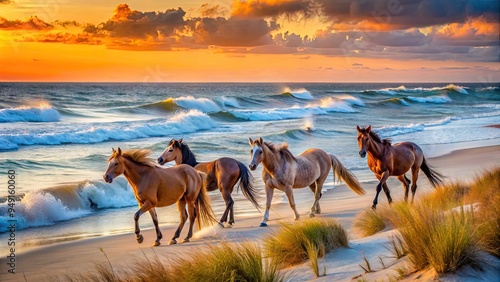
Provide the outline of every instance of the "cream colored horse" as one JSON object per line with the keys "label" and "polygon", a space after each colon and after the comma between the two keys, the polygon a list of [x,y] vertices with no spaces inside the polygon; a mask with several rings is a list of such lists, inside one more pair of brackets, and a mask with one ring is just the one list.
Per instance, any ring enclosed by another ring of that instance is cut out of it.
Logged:
{"label": "cream colored horse", "polygon": [[[156,231],[157,239],[153,246],[159,246],[162,238],[162,234],[158,225],[158,220],[155,208],[168,206],[177,203],[178,209],[180,216],[180,223],[174,235],[169,244],[175,244],[185,223],[189,217],[190,225],[188,235],[182,242],[188,242],[192,236],[194,223],[196,218],[200,230],[202,225],[209,225],[211,220],[215,220],[206,189],[206,175],[198,172],[188,165],[181,165],[170,168],[162,168],[158,167],[154,164],[153,160],[149,158],[150,150],[132,150],[123,152],[119,147],[118,150],[112,150],[112,154],[108,162],[108,167],[103,177],[106,182],[111,183],[115,177],[123,174],[132,187],[136,199],[140,207],[134,216],[136,238],[139,244],[143,242],[143,237],[140,231],[138,221],[141,215],[147,212],[151,214]],[[186,212],[186,204],[188,208],[188,212]]]}
{"label": "cream colored horse", "polygon": [[262,177],[265,185],[266,197],[266,208],[263,219],[260,226],[267,226],[267,222],[269,217],[269,211],[273,197],[274,189],[278,189],[284,192],[288,198],[289,204],[294,212],[296,221],[300,216],[295,206],[293,189],[309,186],[314,194],[314,201],[311,207],[309,216],[313,217],[321,212],[319,201],[322,195],[321,191],[324,183],[332,167],[335,173],[338,177],[346,182],[347,186],[360,195],[366,194],[354,175],[341,164],[336,157],[320,149],[309,149],[295,157],[288,149],[288,145],[284,144],[280,147],[264,141],[260,138],[253,140],[249,137],[249,143],[252,148],[250,169],[255,170],[260,162],[263,166]]}

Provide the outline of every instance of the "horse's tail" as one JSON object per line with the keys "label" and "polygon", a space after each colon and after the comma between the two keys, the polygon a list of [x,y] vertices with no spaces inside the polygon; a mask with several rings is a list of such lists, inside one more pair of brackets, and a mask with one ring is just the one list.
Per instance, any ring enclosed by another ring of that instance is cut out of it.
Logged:
{"label": "horse's tail", "polygon": [[344,167],[340,161],[333,155],[329,154],[332,164],[332,168],[334,172],[334,182],[335,180],[335,175],[345,182],[349,188],[359,195],[363,195],[367,193],[365,191],[361,186],[361,185],[357,179],[354,174]]}
{"label": "horse's tail", "polygon": [[426,157],[423,157],[423,161],[420,167],[429,180],[432,186],[435,188],[440,185],[444,185],[444,179],[445,177],[440,173],[434,169],[429,165],[428,164],[425,158]]}
{"label": "horse's tail", "polygon": [[212,220],[213,221],[217,222],[213,211],[210,204],[210,200],[207,189],[207,175],[202,172],[198,172],[202,180],[202,184],[201,189],[196,200],[196,208],[198,212],[196,219],[198,227],[198,229],[202,229],[202,225],[207,226],[211,225]]}
{"label": "horse's tail", "polygon": [[237,162],[240,170],[239,183],[238,187],[240,187],[245,197],[260,211],[260,206],[257,201],[258,196],[257,195],[257,191],[253,185],[252,181],[253,177],[250,172],[248,168],[242,163],[238,161]]}

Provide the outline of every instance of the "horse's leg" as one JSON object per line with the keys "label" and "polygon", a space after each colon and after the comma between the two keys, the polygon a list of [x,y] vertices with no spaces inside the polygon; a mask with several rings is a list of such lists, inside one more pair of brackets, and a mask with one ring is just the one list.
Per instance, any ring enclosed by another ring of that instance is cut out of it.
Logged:
{"label": "horse's leg", "polygon": [[160,240],[162,239],[162,235],[161,231],[159,227],[157,214],[155,208],[153,208],[149,210],[149,212],[152,218],[155,228],[157,236],[157,240],[155,242],[153,246],[159,246],[161,245]]}
{"label": "horse's leg", "polygon": [[186,238],[183,239],[182,243],[190,242],[190,238],[192,237],[193,231],[193,227],[196,219],[197,213],[194,201],[190,201],[187,205],[189,217],[189,222],[190,220],[189,226],[189,230],[187,235]]}
{"label": "horse's leg", "polygon": [[170,240],[169,245],[178,243],[177,242],[176,239],[179,238],[180,234],[181,231],[188,217],[186,210],[186,201],[184,197],[177,202],[177,205],[180,217],[180,222],[178,227],[175,233],[174,232],[174,237]]}
{"label": "horse's leg", "polygon": [[137,239],[138,243],[142,243],[143,241],[143,237],[141,233],[140,235],[139,220],[140,216],[151,209],[152,208],[154,208],[153,204],[149,201],[145,201],[140,208],[134,215],[135,227],[136,241]]}
{"label": "horse's leg", "polygon": [[294,211],[295,217],[294,215],[294,220],[298,220],[300,217],[300,215],[296,209],[296,207],[293,193],[293,189],[291,186],[287,186],[284,190],[289,202],[290,208]]}
{"label": "horse's leg", "polygon": [[390,191],[386,182],[384,182],[384,185],[383,183],[382,187],[386,196],[388,200],[389,204],[391,204],[393,200],[392,199],[391,194],[390,196]]}
{"label": "horse's leg", "polygon": [[[377,175],[377,179],[378,177],[380,181],[376,188],[376,195],[373,201],[372,209],[376,209],[376,205],[378,204],[378,198],[379,194],[381,191],[383,186],[386,185],[386,181],[390,174],[386,169],[381,175]],[[387,189],[388,191],[388,188]]]}
{"label": "horse's leg", "polygon": [[397,177],[400,182],[402,182],[404,189],[405,194],[404,199],[406,203],[408,199],[410,185],[408,180],[407,179],[405,175],[401,175]]}
{"label": "horse's leg", "polygon": [[228,187],[222,183],[220,187],[222,194],[222,196],[225,202],[226,206],[225,212],[221,218],[220,223],[222,224],[227,221],[227,218],[229,214],[229,223],[231,226],[234,222],[233,208],[234,202],[234,201],[231,196],[232,188]]}
{"label": "horse's leg", "polygon": [[269,187],[266,183],[265,187],[266,197],[266,210],[265,210],[262,222],[260,223],[260,227],[264,227],[267,226],[267,222],[269,218],[269,212],[271,205],[272,200],[274,192],[274,188]]}
{"label": "horse's leg", "polygon": [[417,189],[417,182],[418,176],[420,169],[420,167],[412,167],[412,183],[413,181],[411,188],[412,194],[412,198],[411,202],[412,204],[414,200],[414,196]]}
{"label": "horse's leg", "polygon": [[[320,205],[318,200],[316,203],[315,210],[315,214],[320,214],[321,212],[321,210]],[[316,182],[310,185],[309,187],[314,194],[316,193],[316,186],[317,180]],[[320,199],[322,195],[322,194],[320,191]],[[322,190],[322,189],[323,188],[319,189]]]}

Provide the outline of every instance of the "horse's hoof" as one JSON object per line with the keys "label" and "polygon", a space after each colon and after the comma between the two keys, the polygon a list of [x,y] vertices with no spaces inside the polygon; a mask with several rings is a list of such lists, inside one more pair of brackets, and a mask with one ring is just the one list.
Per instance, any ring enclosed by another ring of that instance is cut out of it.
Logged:
{"label": "horse's hoof", "polygon": [[315,214],[314,213],[310,213],[309,216],[310,218],[314,218],[315,216]]}
{"label": "horse's hoof", "polygon": [[260,227],[266,227],[269,225],[267,223],[263,222],[261,222],[260,225]]}
{"label": "horse's hoof", "polygon": [[158,241],[155,241],[153,245],[155,247],[159,246],[162,244]]}
{"label": "horse's hoof", "polygon": [[137,241],[140,245],[142,243],[144,239],[142,233],[140,236],[139,234],[136,238]]}
{"label": "horse's hoof", "polygon": [[189,238],[184,238],[182,242],[183,243],[185,243],[190,242]]}
{"label": "horse's hoof", "polygon": [[169,241],[168,245],[172,245],[177,244],[177,241],[174,239],[173,239]]}
{"label": "horse's hoof", "polygon": [[227,223],[223,226],[226,228],[232,228],[232,224],[231,223]]}
{"label": "horse's hoof", "polygon": [[376,205],[372,205],[371,209],[372,208],[374,210],[376,210]]}

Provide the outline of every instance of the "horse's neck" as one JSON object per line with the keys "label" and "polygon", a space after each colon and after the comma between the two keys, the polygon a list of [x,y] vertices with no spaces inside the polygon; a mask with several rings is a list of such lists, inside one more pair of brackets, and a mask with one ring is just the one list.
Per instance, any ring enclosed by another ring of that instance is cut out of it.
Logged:
{"label": "horse's neck", "polygon": [[177,157],[175,161],[177,165],[182,164],[187,164],[193,167],[194,167],[198,164],[199,164],[196,160],[195,156],[194,155],[190,149],[186,149],[186,154],[188,154],[187,158],[186,156],[187,161],[184,161],[184,154],[180,148],[181,152]]}
{"label": "horse's neck", "polygon": [[269,174],[274,175],[274,174],[279,167],[281,159],[278,152],[276,155],[271,149],[264,145],[265,146],[262,146],[263,150],[263,154],[262,163],[264,168]]}
{"label": "horse's neck", "polygon": [[370,143],[370,147],[368,149],[368,154],[372,156],[373,158],[378,159],[382,159],[385,149],[386,149],[384,144],[376,142],[372,140]]}
{"label": "horse's neck", "polygon": [[137,164],[125,158],[123,158],[124,163],[125,161],[125,166],[124,175],[128,181],[134,189],[138,189],[138,185],[140,181],[141,177],[144,173],[145,167]]}

